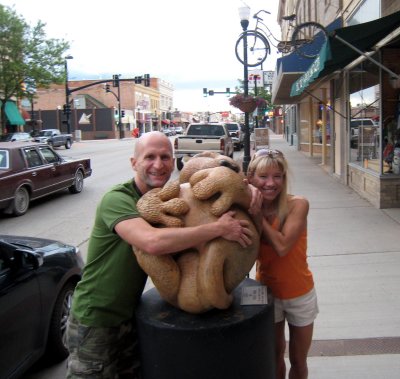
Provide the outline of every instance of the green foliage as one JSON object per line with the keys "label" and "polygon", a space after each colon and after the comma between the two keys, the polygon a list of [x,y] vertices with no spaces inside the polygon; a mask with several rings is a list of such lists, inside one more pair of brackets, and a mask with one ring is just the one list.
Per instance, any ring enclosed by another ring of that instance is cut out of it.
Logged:
{"label": "green foliage", "polygon": [[46,39],[44,28],[45,24],[40,21],[34,26],[28,25],[22,17],[18,15],[13,8],[7,7],[0,4],[0,100],[2,101],[1,124],[3,129],[5,122],[4,107],[7,100],[26,98],[33,100],[34,94],[34,90],[39,87],[48,88],[51,83],[61,83],[65,80],[64,59],[64,54],[70,48],[69,43],[63,40],[53,39]]}

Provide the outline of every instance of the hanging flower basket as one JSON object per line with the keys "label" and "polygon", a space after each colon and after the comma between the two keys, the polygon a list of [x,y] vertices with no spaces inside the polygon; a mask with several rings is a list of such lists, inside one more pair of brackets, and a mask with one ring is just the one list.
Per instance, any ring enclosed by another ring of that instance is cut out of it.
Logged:
{"label": "hanging flower basket", "polygon": [[238,94],[229,99],[230,105],[235,107],[246,113],[250,113],[254,112],[257,107],[261,106],[265,106],[267,103],[264,98],[258,97],[249,96],[245,96],[242,94]]}
{"label": "hanging flower basket", "polygon": [[252,113],[257,108],[257,104],[255,100],[256,99],[251,98],[250,99],[242,100],[244,101],[237,106],[242,112],[248,113]]}

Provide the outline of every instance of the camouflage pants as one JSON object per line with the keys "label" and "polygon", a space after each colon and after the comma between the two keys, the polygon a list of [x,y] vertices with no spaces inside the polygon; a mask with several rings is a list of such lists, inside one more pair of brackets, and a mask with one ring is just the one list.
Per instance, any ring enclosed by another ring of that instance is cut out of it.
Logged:
{"label": "camouflage pants", "polygon": [[67,342],[70,353],[67,366],[67,379],[79,379],[140,379],[140,364],[138,348],[138,342],[136,330],[132,322],[126,322],[117,327],[106,328],[104,327],[88,327],[81,324],[70,315],[67,326]]}

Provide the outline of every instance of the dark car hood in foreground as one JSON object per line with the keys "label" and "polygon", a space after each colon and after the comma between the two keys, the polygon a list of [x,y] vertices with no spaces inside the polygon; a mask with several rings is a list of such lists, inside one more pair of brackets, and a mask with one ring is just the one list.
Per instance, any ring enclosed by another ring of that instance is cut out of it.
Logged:
{"label": "dark car hood in foreground", "polygon": [[52,252],[56,250],[65,249],[70,249],[71,246],[55,240],[39,238],[22,236],[4,235],[0,235],[0,240],[4,240],[6,242],[11,244],[16,245],[21,248],[28,249],[38,252],[42,253],[45,255]]}

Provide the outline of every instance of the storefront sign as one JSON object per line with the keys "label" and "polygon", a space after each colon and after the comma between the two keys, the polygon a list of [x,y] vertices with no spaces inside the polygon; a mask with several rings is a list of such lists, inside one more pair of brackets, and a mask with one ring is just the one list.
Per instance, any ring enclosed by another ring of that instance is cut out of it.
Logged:
{"label": "storefront sign", "polygon": [[290,96],[297,96],[301,94],[310,84],[312,82],[317,78],[319,74],[323,69],[328,56],[329,50],[330,52],[329,45],[329,41],[326,41],[322,47],[319,55],[315,59],[309,68],[297,81],[293,83],[291,90]]}

